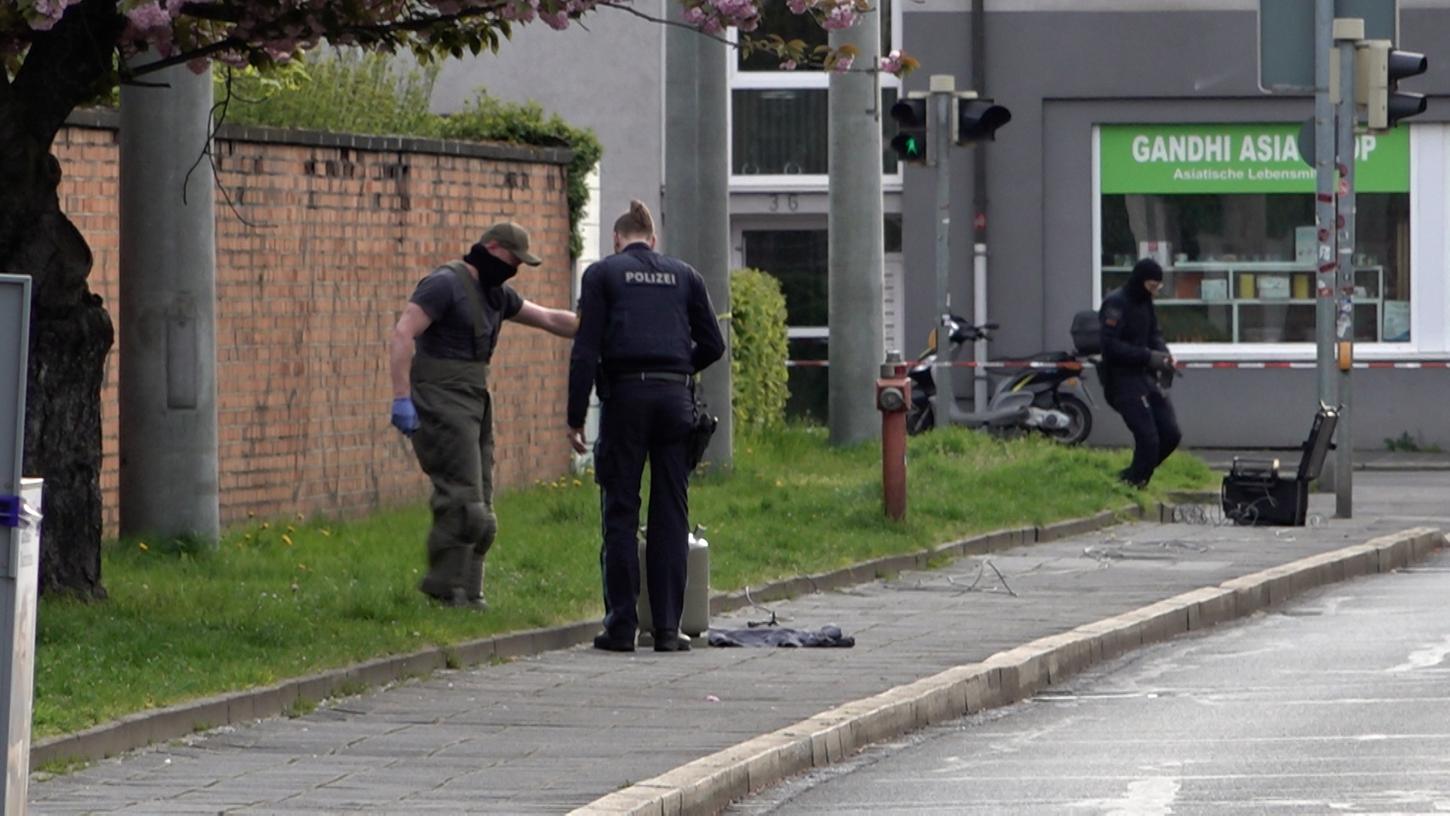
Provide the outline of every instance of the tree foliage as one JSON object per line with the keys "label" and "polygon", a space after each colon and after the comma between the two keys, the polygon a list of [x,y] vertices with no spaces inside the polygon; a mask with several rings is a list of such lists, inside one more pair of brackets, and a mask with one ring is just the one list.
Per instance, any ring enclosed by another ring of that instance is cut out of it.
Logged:
{"label": "tree foliage", "polygon": [[[0,54],[11,77],[18,73],[28,53],[80,7],[93,6],[93,13],[112,17],[100,34],[108,51],[117,50],[122,58],[109,80],[186,62],[200,73],[211,59],[237,67],[265,67],[283,63],[326,40],[332,44],[388,52],[411,50],[422,59],[495,51],[516,27],[539,21],[559,31],[600,7],[629,8],[627,0],[109,0],[18,0],[0,5]],[[790,42],[753,35],[760,22],[764,0],[681,0],[686,23],[712,35],[732,26],[742,32],[741,47],[772,52],[794,65],[806,56]],[[869,0],[784,0],[791,13],[810,17],[827,29],[848,27],[870,9]],[[850,66],[850,59],[829,52],[813,55],[824,66],[839,69]],[[146,69],[128,59],[145,52]]]}

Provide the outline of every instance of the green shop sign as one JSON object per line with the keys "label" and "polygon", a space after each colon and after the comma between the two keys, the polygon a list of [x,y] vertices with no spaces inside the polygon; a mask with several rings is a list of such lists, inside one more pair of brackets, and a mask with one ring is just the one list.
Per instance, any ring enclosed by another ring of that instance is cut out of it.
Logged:
{"label": "green shop sign", "polygon": [[[1317,173],[1301,159],[1297,143],[1299,123],[1263,124],[1109,125],[1100,126],[1100,181],[1102,194],[1314,193]],[[1355,187],[1358,192],[1407,192],[1409,188],[1409,129],[1402,127],[1380,134],[1362,134],[1357,137]]]}

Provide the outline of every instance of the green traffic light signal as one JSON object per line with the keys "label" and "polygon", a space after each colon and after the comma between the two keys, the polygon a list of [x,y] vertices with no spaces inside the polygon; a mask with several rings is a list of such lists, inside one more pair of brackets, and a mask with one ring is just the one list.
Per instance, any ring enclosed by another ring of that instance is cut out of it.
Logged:
{"label": "green traffic light signal", "polygon": [[924,148],[919,138],[914,135],[900,134],[892,141],[892,146],[896,148],[899,155],[905,160],[910,160],[924,158]]}
{"label": "green traffic light signal", "polygon": [[912,163],[925,163],[927,159],[927,132],[928,128],[927,109],[927,99],[923,97],[898,100],[890,110],[891,117],[898,125],[898,134],[892,138],[890,145],[900,161]]}

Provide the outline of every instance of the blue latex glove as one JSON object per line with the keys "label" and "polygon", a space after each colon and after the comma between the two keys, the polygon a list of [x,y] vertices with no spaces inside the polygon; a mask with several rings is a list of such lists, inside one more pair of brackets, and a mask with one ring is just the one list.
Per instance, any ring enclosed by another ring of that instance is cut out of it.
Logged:
{"label": "blue latex glove", "polygon": [[413,402],[409,396],[394,398],[391,411],[391,423],[406,436],[410,436],[419,428],[419,419]]}

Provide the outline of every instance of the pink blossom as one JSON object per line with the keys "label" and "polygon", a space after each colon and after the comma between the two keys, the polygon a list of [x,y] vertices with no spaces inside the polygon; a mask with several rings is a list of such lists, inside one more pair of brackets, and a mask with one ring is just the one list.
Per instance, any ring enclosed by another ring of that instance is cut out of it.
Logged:
{"label": "pink blossom", "polygon": [[831,67],[832,72],[843,73],[850,69],[854,61],[854,55],[840,56]]}
{"label": "pink blossom", "polygon": [[886,73],[896,75],[900,73],[902,66],[902,56],[900,50],[894,50],[880,60],[880,69]]}
{"label": "pink blossom", "polygon": [[683,19],[688,25],[699,27],[704,21],[706,16],[704,11],[699,6],[692,6],[683,12]]}
{"label": "pink blossom", "polygon": [[562,11],[556,11],[552,12],[540,12],[538,17],[551,28],[555,30],[565,30],[569,25],[569,19],[566,13]]}
{"label": "pink blossom", "polygon": [[781,70],[795,70],[797,67],[797,61],[793,59],[789,59],[780,63],[779,68]]}
{"label": "pink blossom", "polygon": [[171,16],[158,3],[154,1],[135,7],[126,13],[127,20],[138,29],[144,32],[151,32],[165,28],[170,28],[172,21]]}
{"label": "pink blossom", "polygon": [[788,10],[797,15],[803,14],[811,8],[811,3],[807,0],[787,0],[787,4]]}
{"label": "pink blossom", "polygon": [[853,8],[847,4],[840,4],[831,9],[821,22],[822,27],[828,30],[836,30],[848,28],[855,24],[857,16]]}

